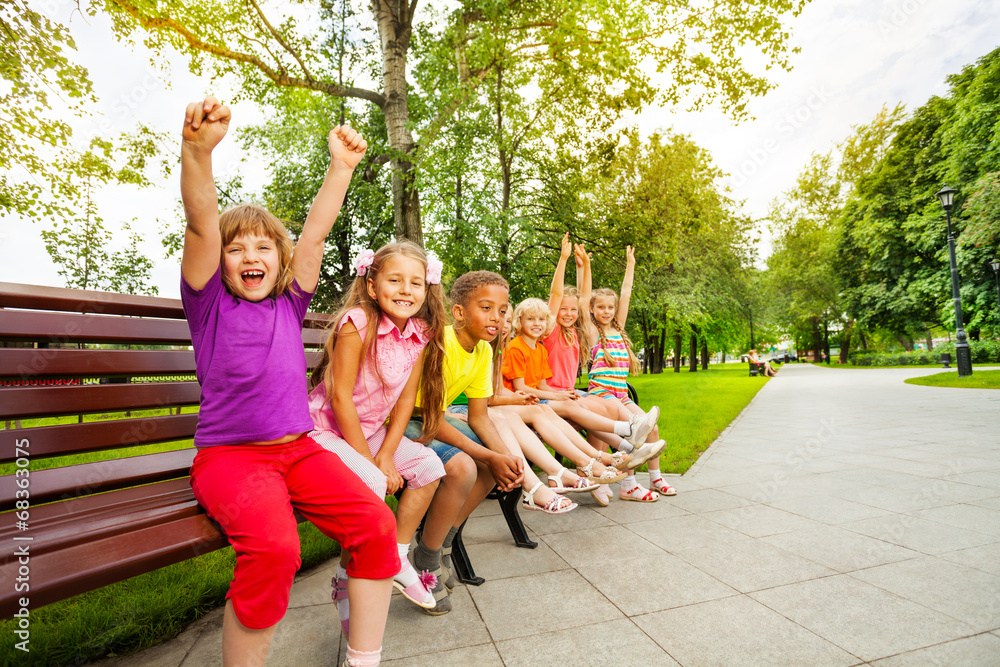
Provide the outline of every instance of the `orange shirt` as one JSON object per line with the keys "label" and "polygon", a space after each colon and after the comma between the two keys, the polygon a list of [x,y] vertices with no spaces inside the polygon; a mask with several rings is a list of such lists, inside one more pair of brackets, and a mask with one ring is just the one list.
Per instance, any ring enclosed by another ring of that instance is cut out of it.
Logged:
{"label": "orange shirt", "polygon": [[502,371],[505,387],[511,391],[515,390],[512,382],[513,378],[523,378],[526,385],[531,388],[536,388],[541,380],[550,378],[553,374],[547,360],[548,354],[544,346],[539,341],[533,350],[520,336],[516,336],[510,344],[508,349],[504,356]]}

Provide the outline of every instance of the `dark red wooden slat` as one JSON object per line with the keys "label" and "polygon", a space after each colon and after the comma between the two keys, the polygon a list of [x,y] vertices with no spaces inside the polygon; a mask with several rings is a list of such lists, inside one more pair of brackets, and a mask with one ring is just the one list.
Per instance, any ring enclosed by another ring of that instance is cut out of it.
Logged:
{"label": "dark red wooden slat", "polygon": [[[31,472],[29,476],[32,505],[97,493],[187,476],[195,454],[193,447],[178,450],[61,467]],[[14,474],[0,477],[0,510],[13,509],[17,487]]]}
{"label": "dark red wooden slat", "polygon": [[53,346],[66,343],[126,343],[149,344],[158,343],[184,345],[190,344],[190,333],[186,321],[181,320],[51,312],[4,310],[0,316],[0,338],[13,341],[33,341],[44,342]]}
{"label": "dark red wooden slat", "polygon": [[50,387],[20,387],[0,388],[0,404],[6,419],[142,409],[197,404],[200,398],[200,388],[197,382],[178,382]]}
{"label": "dark red wooden slat", "polygon": [[0,377],[16,376],[22,379],[41,377],[61,377],[74,376],[87,377],[133,375],[147,376],[195,373],[195,359],[193,351],[151,350],[96,350],[0,348]]}
{"label": "dark red wooden slat", "polygon": [[227,540],[207,516],[200,514],[126,534],[114,536],[31,558],[31,590],[28,594],[16,592],[13,584],[17,574],[18,563],[14,560],[0,568],[0,616],[9,617],[18,610],[18,598],[27,595],[32,609],[175,563],[227,546]]}
{"label": "dark red wooden slat", "polygon": [[184,315],[180,300],[157,297],[130,295],[93,291],[0,282],[0,307],[75,312],[184,319]]}
{"label": "dark red wooden slat", "polygon": [[14,439],[27,439],[31,459],[92,451],[105,450],[137,445],[188,439],[193,437],[198,419],[197,413],[156,417],[129,419],[39,427],[4,432],[13,439],[0,448],[0,464],[15,460]]}

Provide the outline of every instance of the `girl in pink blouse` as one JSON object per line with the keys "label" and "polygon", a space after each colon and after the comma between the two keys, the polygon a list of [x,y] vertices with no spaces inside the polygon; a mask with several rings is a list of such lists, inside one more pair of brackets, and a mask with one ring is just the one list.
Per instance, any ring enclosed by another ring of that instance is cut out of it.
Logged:
{"label": "girl in pink blouse", "polygon": [[[440,458],[430,449],[403,436],[421,386],[424,405],[436,405],[442,401],[443,334],[446,321],[439,260],[429,260],[418,245],[405,241],[386,245],[377,252],[363,250],[354,263],[357,276],[342,307],[333,320],[334,328],[325,345],[323,360],[312,376],[317,384],[310,394],[310,412],[316,430],[310,434],[316,442],[339,456],[380,498],[405,486],[397,511],[397,546],[401,565],[392,583],[409,600],[426,609],[434,609],[434,576],[427,573],[417,574],[407,558],[408,547],[445,471]],[[349,554],[345,551],[332,584],[345,636],[349,632],[349,607],[346,595]],[[425,417],[423,439],[433,438],[438,426],[431,414]]]}

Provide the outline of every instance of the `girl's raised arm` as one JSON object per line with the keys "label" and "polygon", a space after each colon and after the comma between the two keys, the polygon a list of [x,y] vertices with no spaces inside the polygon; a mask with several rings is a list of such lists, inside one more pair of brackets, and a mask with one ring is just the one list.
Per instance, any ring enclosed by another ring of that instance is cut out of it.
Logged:
{"label": "girl's raised arm", "polygon": [[213,97],[208,97],[202,102],[194,102],[187,106],[182,134],[181,161],[181,194],[187,223],[181,264],[182,276],[189,286],[198,290],[202,289],[219,268],[221,260],[221,235],[219,225],[218,198],[212,172],[212,151],[227,133],[231,115],[229,108]]}
{"label": "girl's raised arm", "polygon": [[550,294],[548,302],[549,310],[553,317],[558,317],[564,292],[565,268],[570,255],[573,254],[573,248],[569,238],[569,231],[562,238],[560,256],[555,271],[550,289]]}
{"label": "girl's raised arm", "polygon": [[299,287],[308,292],[314,292],[318,282],[325,240],[338,216],[354,170],[363,157],[367,149],[367,141],[357,132],[348,126],[336,126],[329,134],[329,148],[331,156],[331,164],[323,183],[312,204],[291,261],[292,272]]}
{"label": "girl's raised arm", "polygon": [[630,245],[626,247],[626,254],[627,260],[626,269],[621,288],[621,292],[618,310],[616,316],[618,324],[623,328],[625,327],[634,279],[635,259],[633,247]]}
{"label": "girl's raised arm", "polygon": [[592,277],[590,257],[582,244],[578,244],[575,249],[578,279],[578,288],[580,292],[579,307],[579,315],[584,325],[588,340],[586,342],[588,348],[596,344],[599,338],[599,333],[591,318],[590,312],[590,306],[592,299]]}

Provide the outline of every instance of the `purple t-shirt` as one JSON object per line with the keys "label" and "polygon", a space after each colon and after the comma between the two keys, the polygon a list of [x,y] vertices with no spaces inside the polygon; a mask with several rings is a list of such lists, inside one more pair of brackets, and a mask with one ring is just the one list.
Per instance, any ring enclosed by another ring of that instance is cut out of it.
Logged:
{"label": "purple t-shirt", "polygon": [[240,299],[227,292],[219,268],[202,290],[195,290],[181,277],[181,299],[191,334],[196,360],[197,377],[201,385],[201,404],[194,444],[198,447],[265,441],[312,430],[313,426],[308,407],[307,370],[301,335],[303,320],[313,295],[292,284],[299,292],[298,297],[289,289],[278,299],[268,298],[256,303]]}

